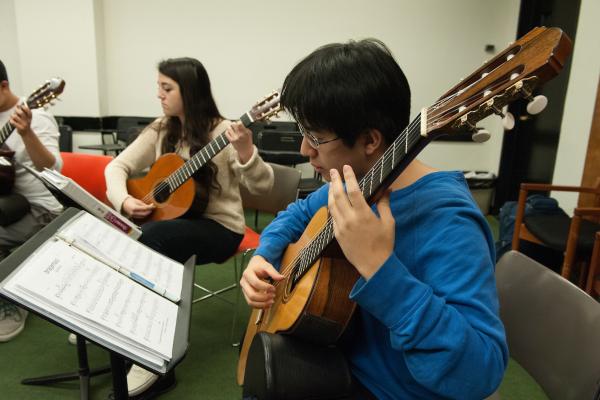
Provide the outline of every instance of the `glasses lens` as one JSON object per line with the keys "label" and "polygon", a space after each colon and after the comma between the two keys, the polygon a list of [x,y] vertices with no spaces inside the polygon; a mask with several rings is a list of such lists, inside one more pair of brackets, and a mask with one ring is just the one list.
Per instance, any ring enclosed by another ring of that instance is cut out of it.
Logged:
{"label": "glasses lens", "polygon": [[316,149],[318,148],[319,144],[318,140],[302,126],[303,125],[298,124],[301,135],[306,138],[310,146]]}

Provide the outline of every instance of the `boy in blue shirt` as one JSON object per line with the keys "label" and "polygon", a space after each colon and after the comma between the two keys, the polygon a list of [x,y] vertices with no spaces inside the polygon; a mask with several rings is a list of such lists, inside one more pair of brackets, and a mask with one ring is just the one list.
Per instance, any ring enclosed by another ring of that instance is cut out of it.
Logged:
{"label": "boy in blue shirt", "polygon": [[281,255],[289,244],[297,241],[318,209],[326,205],[332,217],[335,237],[346,257],[360,275],[349,296],[358,304],[353,323],[340,344],[349,361],[353,377],[378,399],[440,398],[481,399],[491,394],[500,383],[507,363],[508,353],[503,326],[499,318],[494,273],[494,242],[487,223],[472,199],[462,173],[438,171],[416,160],[409,163],[373,208],[367,204],[358,184],[409,123],[410,90],[404,74],[385,45],[375,39],[343,44],[332,44],[321,47],[302,60],[287,76],[282,89],[282,104],[296,119],[304,136],[300,151],[329,184],[309,196],[290,205],[262,232],[260,245],[244,273],[240,283],[248,304],[256,308],[268,308],[273,302],[275,289],[271,283],[285,278],[278,271]]}

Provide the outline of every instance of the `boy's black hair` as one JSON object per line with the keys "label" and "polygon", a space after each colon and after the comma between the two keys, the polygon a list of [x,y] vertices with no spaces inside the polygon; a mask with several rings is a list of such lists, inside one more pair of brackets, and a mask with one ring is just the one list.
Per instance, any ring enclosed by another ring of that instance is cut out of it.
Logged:
{"label": "boy's black hair", "polygon": [[381,41],[374,39],[365,40],[330,44],[320,47],[297,64],[287,76],[282,87],[282,104],[305,129],[317,131],[330,131],[341,137],[346,145],[353,146],[358,136],[372,128],[380,131],[389,145],[409,123],[410,105],[410,90],[407,79],[388,48]]}
{"label": "boy's black hair", "polygon": [[0,82],[4,81],[4,80],[8,81],[8,75],[5,66],[2,61],[1,59],[0,62]]}

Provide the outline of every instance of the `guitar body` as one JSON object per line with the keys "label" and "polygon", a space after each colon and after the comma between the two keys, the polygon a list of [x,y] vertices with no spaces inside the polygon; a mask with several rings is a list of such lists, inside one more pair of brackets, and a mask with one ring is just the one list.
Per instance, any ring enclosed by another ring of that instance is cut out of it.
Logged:
{"label": "guitar body", "polygon": [[127,179],[127,189],[129,194],[136,198],[141,199],[148,203],[154,203],[156,206],[155,210],[146,218],[140,222],[155,221],[173,219],[182,215],[189,210],[192,205],[196,193],[195,186],[195,180],[189,179],[182,183],[173,193],[161,192],[164,196],[157,196],[157,187],[164,186],[164,181],[175,171],[182,166],[185,162],[181,157],[174,153],[168,153],[161,156],[152,166],[148,174],[141,178]]}
{"label": "guitar body", "polygon": [[349,293],[359,276],[356,270],[344,257],[336,242],[331,244],[320,259],[313,264],[296,284],[292,286],[292,277],[286,274],[297,258],[299,253],[315,236],[326,223],[328,215],[326,207],[322,207],[314,216],[298,241],[289,245],[283,255],[280,272],[287,277],[276,285],[275,303],[267,310],[253,310],[248,325],[241,350],[237,371],[237,382],[243,384],[246,362],[250,346],[256,333],[263,331],[267,332],[289,334],[319,344],[332,344],[340,337],[351,318],[356,304],[349,299]]}
{"label": "guitar body", "polygon": [[[194,204],[196,193],[196,185],[192,176],[230,143],[223,132],[185,161],[175,153],[168,153],[163,155],[155,162],[146,176],[142,178],[127,179],[127,192],[134,197],[143,201],[148,204],[153,203],[156,207],[150,215],[138,222],[156,221],[174,219],[184,214],[191,208],[197,213],[201,213],[206,206],[199,201]],[[276,90],[254,105],[252,109],[243,115],[239,120],[247,127],[258,120],[265,120],[276,114],[281,108],[279,101],[280,95]]]}

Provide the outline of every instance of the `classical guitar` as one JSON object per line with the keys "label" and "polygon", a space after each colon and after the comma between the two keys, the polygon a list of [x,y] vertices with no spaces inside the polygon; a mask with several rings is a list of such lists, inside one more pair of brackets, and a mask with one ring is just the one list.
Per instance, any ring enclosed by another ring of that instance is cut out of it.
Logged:
{"label": "classical guitar", "polygon": [[[571,50],[571,41],[560,29],[539,27],[534,29],[477,70],[443,95],[431,106],[424,109],[395,140],[359,183],[363,194],[370,204],[374,203],[403,170],[428,143],[441,135],[471,132],[478,134],[475,123],[492,114],[500,114],[504,106],[518,98],[531,98],[534,89],[558,74]],[[248,325],[240,354],[237,372],[237,382],[242,385],[249,348],[256,333],[261,331],[294,335],[318,344],[332,344],[340,337],[351,317],[356,305],[347,298],[358,277],[356,270],[345,260],[334,238],[332,221],[325,206],[315,214],[298,242],[289,245],[283,255],[279,271],[286,277],[276,284],[275,303],[267,310],[253,310]]]}
{"label": "classical guitar", "polygon": [[[129,179],[127,183],[128,193],[134,197],[140,199],[148,204],[153,203],[156,207],[152,213],[140,222],[174,219],[184,214],[191,207],[196,193],[195,181],[190,177],[230,143],[223,132],[185,162],[178,154],[168,153],[161,156],[152,166],[147,175],[141,178]],[[247,127],[256,121],[268,119],[278,113],[281,108],[279,103],[280,95],[276,90],[257,103],[239,119]]]}
{"label": "classical guitar", "polygon": [[[9,121],[0,129],[0,194],[7,194],[11,191],[14,181],[15,174],[14,165],[12,159],[15,153],[11,150],[1,148],[15,128]],[[50,103],[62,93],[66,82],[60,78],[53,78],[44,83],[27,98],[25,102],[31,110],[42,107]]]}

